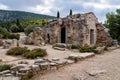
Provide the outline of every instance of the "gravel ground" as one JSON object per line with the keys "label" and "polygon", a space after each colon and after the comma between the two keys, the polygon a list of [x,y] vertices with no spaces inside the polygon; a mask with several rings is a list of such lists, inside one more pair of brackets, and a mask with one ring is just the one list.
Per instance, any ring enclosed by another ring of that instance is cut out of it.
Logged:
{"label": "gravel ground", "polygon": [[[96,55],[95,57],[87,59],[83,61],[81,61],[77,63],[63,67],[64,68],[61,68],[58,70],[51,71],[42,75],[36,75],[34,80],[120,80],[120,49],[116,49],[116,50],[105,52],[104,54],[100,55]],[[90,75],[86,72],[88,71],[92,71],[94,70],[98,71],[102,70],[100,71],[106,71],[102,73],[97,73],[97,75],[93,76]],[[82,79],[75,79],[73,78],[78,78],[79,77]]]}

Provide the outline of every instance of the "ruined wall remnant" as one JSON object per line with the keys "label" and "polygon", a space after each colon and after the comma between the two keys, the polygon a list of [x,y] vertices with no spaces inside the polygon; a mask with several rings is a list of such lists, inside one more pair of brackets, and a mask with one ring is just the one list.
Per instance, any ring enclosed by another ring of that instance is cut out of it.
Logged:
{"label": "ruined wall remnant", "polygon": [[40,27],[36,27],[33,31],[33,32],[29,34],[25,41],[26,44],[31,44],[38,45],[36,46],[44,45],[44,42],[42,34],[42,29]]}
{"label": "ruined wall remnant", "polygon": [[110,30],[108,29],[103,25],[99,23],[99,24],[96,25],[97,29],[97,35],[98,33],[97,38],[97,39],[96,43],[100,44],[99,43],[105,44],[109,46],[112,45],[112,41],[113,41],[108,31]]}

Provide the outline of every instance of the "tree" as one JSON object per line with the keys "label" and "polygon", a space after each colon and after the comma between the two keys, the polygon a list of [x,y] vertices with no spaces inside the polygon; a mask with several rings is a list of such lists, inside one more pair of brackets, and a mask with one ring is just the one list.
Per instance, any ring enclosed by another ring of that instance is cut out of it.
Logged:
{"label": "tree", "polygon": [[11,31],[14,32],[19,32],[19,28],[16,24],[12,24],[12,26],[10,28]]}
{"label": "tree", "polygon": [[109,28],[109,31],[113,39],[116,39],[120,41],[120,9],[117,9],[116,12],[107,13],[106,17],[107,19],[107,21],[105,23],[106,27]]}
{"label": "tree", "polygon": [[24,32],[24,28],[21,24],[20,20],[18,19],[16,19],[16,24],[18,27],[19,28],[18,32]]}
{"label": "tree", "polygon": [[0,34],[1,34],[5,35],[9,33],[6,28],[4,28],[0,27]]}
{"label": "tree", "polygon": [[70,9],[70,12],[69,14],[71,17],[72,13],[72,9]]}
{"label": "tree", "polygon": [[60,18],[60,14],[58,10],[57,14],[57,18]]}
{"label": "tree", "polygon": [[24,31],[26,35],[28,35],[32,32],[35,27],[36,26],[30,25],[28,25],[25,29]]}
{"label": "tree", "polygon": [[46,23],[44,19],[42,19],[42,25],[43,27]]}

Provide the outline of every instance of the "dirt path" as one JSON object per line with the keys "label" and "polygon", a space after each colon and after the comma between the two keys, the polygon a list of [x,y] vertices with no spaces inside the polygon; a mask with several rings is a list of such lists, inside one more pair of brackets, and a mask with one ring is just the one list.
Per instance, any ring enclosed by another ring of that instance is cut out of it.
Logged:
{"label": "dirt path", "polygon": [[[34,80],[77,80],[79,79],[75,79],[73,78],[77,76],[78,77],[82,76],[80,77],[83,78],[79,80],[120,80],[120,49],[116,49],[118,50],[114,50],[110,52],[105,52],[105,54],[100,55],[96,55],[95,57],[87,59],[83,61],[67,66],[64,67],[58,70],[52,71],[48,73],[41,75],[37,75]],[[93,70],[93,69],[95,70],[99,69],[97,70],[102,70],[106,71],[102,74],[99,74],[95,76],[91,76],[87,74],[89,73],[86,73],[86,71]]]}

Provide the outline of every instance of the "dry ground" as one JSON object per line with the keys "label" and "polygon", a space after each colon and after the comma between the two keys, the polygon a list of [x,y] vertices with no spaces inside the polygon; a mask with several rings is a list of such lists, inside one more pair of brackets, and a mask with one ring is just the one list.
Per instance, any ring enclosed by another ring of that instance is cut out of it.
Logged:
{"label": "dry ground", "polygon": [[[36,78],[32,80],[74,80],[74,76],[75,78],[76,76],[79,77],[81,76],[83,78],[79,80],[120,80],[120,49],[117,49],[112,51],[106,52],[104,54],[100,55],[96,55],[95,57],[87,59],[83,61],[81,61],[77,63],[67,66],[64,67],[58,70],[55,70],[48,73],[42,74],[44,75],[38,75],[34,77]],[[105,72],[106,73],[95,75],[97,76],[93,76],[87,75],[89,74],[85,72],[89,70],[104,70]],[[77,78],[76,80],[78,80]]]}
{"label": "dry ground", "polygon": [[[30,49],[39,48],[46,49],[46,50],[48,54],[49,55],[45,57],[49,59],[54,58],[58,58],[62,59],[67,58],[70,54],[74,54],[75,52],[76,51],[64,50],[66,51],[61,51],[53,49],[51,45],[41,46],[42,47],[30,45],[23,45],[21,46],[25,46],[29,48]],[[16,64],[20,61],[26,61],[30,63],[28,64],[32,65],[34,62],[33,58],[32,60],[28,59],[25,59],[21,57],[11,56],[6,55],[6,53],[8,49],[3,49],[1,46],[0,48],[0,59],[4,60],[3,61],[3,62],[12,64]],[[75,53],[78,54],[78,52]]]}
{"label": "dry ground", "polygon": [[[73,80],[73,78],[77,76],[77,77],[81,76],[86,79],[82,79],[84,80],[120,80],[120,49],[118,49],[111,51],[103,53],[105,54],[100,55],[96,55],[95,57],[87,59],[83,61],[81,61],[77,63],[70,65],[64,67],[59,69],[60,70],[54,70],[49,72],[42,75],[36,75],[34,80]],[[57,57],[58,58],[63,59],[67,57],[68,57],[68,55],[77,53],[78,52],[68,50],[64,51],[61,51],[52,49],[52,46],[48,45],[47,46],[39,47],[45,49],[46,49],[48,53],[47,59],[48,58],[53,58]],[[22,59],[24,58],[19,57],[9,56],[5,55],[5,54],[7,50],[8,49],[4,49],[0,48],[0,59],[1,59],[7,63],[18,63],[18,61],[28,61],[30,65],[33,64],[34,60]],[[107,71],[103,74],[102,74],[95,76],[89,76],[88,73],[85,72],[92,69],[104,70]],[[38,46],[23,45],[26,46],[30,49],[39,48]]]}

